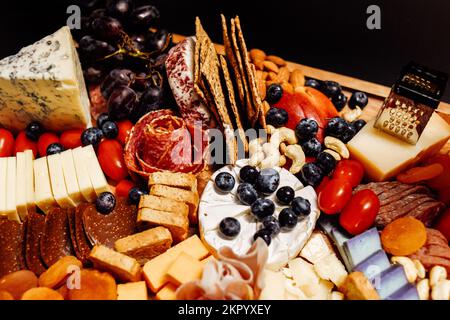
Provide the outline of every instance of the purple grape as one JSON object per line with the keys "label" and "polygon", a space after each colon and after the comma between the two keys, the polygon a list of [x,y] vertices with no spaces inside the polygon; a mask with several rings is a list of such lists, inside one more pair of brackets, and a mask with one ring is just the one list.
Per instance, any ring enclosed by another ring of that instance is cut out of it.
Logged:
{"label": "purple grape", "polygon": [[149,38],[148,41],[148,49],[151,51],[161,50],[164,46],[167,40],[167,38],[169,34],[166,29],[160,29],[152,34]]}
{"label": "purple grape", "polygon": [[103,77],[103,71],[100,69],[92,66],[90,67],[89,67],[83,71],[84,79],[89,83],[95,84],[100,82]]}
{"label": "purple grape", "polygon": [[97,18],[92,21],[91,27],[95,35],[100,39],[107,41],[117,41],[121,36],[123,29],[122,25],[117,19],[107,16]]}
{"label": "purple grape", "polygon": [[106,9],[102,8],[100,8],[93,11],[92,12],[89,17],[91,23],[97,18],[108,16],[107,15]]}
{"label": "purple grape", "polygon": [[115,52],[115,48],[106,42],[94,39],[91,35],[87,35],[82,37],[79,43],[79,48],[81,56],[86,59],[93,61]]}
{"label": "purple grape", "polygon": [[124,19],[130,16],[130,15],[133,11],[134,7],[134,2],[131,0],[108,0],[106,6],[108,13],[112,16],[119,19]]}
{"label": "purple grape", "polygon": [[135,78],[135,74],[131,70],[125,69],[113,69],[105,78],[102,83],[100,88],[103,96],[106,98],[108,98],[114,90],[116,88],[123,85],[128,86],[133,83]]}
{"label": "purple grape", "polygon": [[163,98],[163,90],[158,87],[150,87],[141,95],[139,103],[133,113],[133,120],[137,120],[141,118],[141,117],[149,112],[157,110],[162,109],[164,101]]}
{"label": "purple grape", "polygon": [[107,104],[110,118],[113,120],[120,120],[124,119],[129,118],[133,111],[137,101],[137,95],[135,91],[129,87],[123,85],[116,88],[112,93],[109,99]]}
{"label": "purple grape", "polygon": [[146,6],[141,6],[135,9],[131,15],[131,18],[130,18],[132,25],[140,29],[145,30],[155,26],[158,21],[160,17],[159,10],[155,7],[151,5],[144,5]]}

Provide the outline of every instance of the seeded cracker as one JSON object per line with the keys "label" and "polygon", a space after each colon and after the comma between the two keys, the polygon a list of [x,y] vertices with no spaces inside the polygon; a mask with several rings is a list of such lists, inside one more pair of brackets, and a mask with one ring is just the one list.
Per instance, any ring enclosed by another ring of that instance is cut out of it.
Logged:
{"label": "seeded cracker", "polygon": [[206,105],[208,105],[204,92],[200,89],[199,85],[200,71],[200,51],[203,44],[205,40],[204,33],[201,32],[202,28],[201,29],[201,24],[199,18],[197,17],[195,22],[196,26],[196,39],[194,55],[194,89],[195,91],[203,101]]}

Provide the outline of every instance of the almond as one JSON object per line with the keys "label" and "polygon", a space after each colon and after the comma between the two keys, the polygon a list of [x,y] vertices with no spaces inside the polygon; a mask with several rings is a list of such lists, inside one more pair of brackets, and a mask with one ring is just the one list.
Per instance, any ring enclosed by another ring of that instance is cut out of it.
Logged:
{"label": "almond", "polygon": [[278,79],[279,77],[280,82],[289,82],[290,76],[290,72],[288,68],[286,67],[281,67],[279,70],[278,75]]}
{"label": "almond", "polygon": [[268,74],[267,79],[265,80],[269,81],[280,82],[278,76],[275,72],[270,71]]}
{"label": "almond", "polygon": [[287,92],[291,94],[294,93],[294,88],[291,83],[287,82],[283,82],[281,85],[283,89],[284,92]]}
{"label": "almond", "polygon": [[297,68],[298,69],[295,69],[291,72],[289,81],[292,85],[294,88],[303,87],[305,83],[305,78],[303,73],[302,70]]}
{"label": "almond", "polygon": [[253,62],[255,66],[256,70],[263,70],[264,68],[264,60],[260,59],[255,59],[257,60],[253,60]]}
{"label": "almond", "polygon": [[250,50],[249,54],[252,61],[261,60],[263,60],[263,62],[266,58],[266,53],[263,51],[259,49],[253,49],[251,50]]}
{"label": "almond", "polygon": [[277,73],[279,72],[279,69],[277,65],[271,61],[267,60],[263,62],[263,64],[264,68],[268,70],[269,71],[271,71]]}
{"label": "almond", "polygon": [[268,76],[268,72],[264,71],[263,71],[262,75],[262,79],[265,80],[266,80]]}
{"label": "almond", "polygon": [[286,65],[286,61],[283,59],[277,56],[274,55],[270,55],[266,57],[266,60],[270,61],[276,64],[276,65],[281,67]]}

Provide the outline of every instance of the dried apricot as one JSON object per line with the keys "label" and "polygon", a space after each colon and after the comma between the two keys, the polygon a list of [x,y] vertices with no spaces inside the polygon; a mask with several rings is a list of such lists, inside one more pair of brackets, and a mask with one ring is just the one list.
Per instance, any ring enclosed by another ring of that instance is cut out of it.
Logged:
{"label": "dried apricot", "polygon": [[423,167],[415,167],[408,170],[402,173],[397,176],[397,180],[403,183],[409,184],[416,183],[433,179],[440,176],[444,171],[444,166],[438,163],[434,163]]}
{"label": "dried apricot", "polygon": [[39,286],[51,288],[55,288],[63,284],[63,283],[69,275],[73,273],[75,267],[82,269],[82,263],[76,257],[72,256],[67,256],[60,259],[54,264],[50,268],[40,275],[39,280]]}
{"label": "dried apricot", "polygon": [[81,271],[80,278],[80,288],[77,288],[69,290],[67,295],[70,300],[117,300],[117,287],[116,283],[114,279],[109,273],[101,272],[94,270],[89,270],[85,269]]}
{"label": "dried apricot", "polygon": [[426,164],[432,164],[436,163],[441,164],[444,168],[444,172],[440,175],[434,178],[427,181],[426,180],[426,184],[430,187],[434,189],[439,190],[447,188],[450,188],[450,174],[447,173],[450,172],[450,155],[448,154],[438,154],[426,161]]}
{"label": "dried apricot", "polygon": [[33,288],[25,292],[22,297],[22,300],[64,300],[63,296],[58,292],[52,289],[45,287],[40,287],[36,288]]}
{"label": "dried apricot", "polygon": [[28,270],[21,270],[9,274],[5,276],[0,279],[0,291],[6,291],[10,293],[16,300],[20,299],[22,297],[23,293],[30,289],[38,286],[38,279],[34,273]]}
{"label": "dried apricot", "polygon": [[0,291],[0,301],[3,300],[14,300],[14,298],[10,292],[2,290],[4,291]]}
{"label": "dried apricot", "polygon": [[410,255],[420,249],[425,243],[427,238],[426,229],[422,222],[412,217],[404,217],[395,220],[386,226],[381,235],[382,244],[385,251],[393,255],[402,256]]}

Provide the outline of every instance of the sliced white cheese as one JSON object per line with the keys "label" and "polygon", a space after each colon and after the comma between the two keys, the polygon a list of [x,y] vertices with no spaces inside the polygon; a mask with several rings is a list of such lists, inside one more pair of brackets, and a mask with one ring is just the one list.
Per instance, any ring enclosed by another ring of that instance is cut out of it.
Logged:
{"label": "sliced white cheese", "polygon": [[26,181],[26,187],[25,185],[26,193],[26,197],[27,209],[30,210],[34,210],[35,208],[34,186],[34,173],[33,164],[34,156],[32,151],[31,150],[27,150],[23,153],[25,153],[25,158],[26,164],[25,168],[26,174],[25,173]]}
{"label": "sliced white cheese", "polygon": [[6,208],[5,212],[8,216],[8,219],[18,221],[20,222],[20,218],[17,211],[16,204],[16,192],[17,178],[16,174],[17,170],[16,165],[16,157],[7,157],[7,172],[6,177],[7,181],[6,198]]}
{"label": "sliced white cheese", "polygon": [[77,178],[74,161],[73,157],[73,153],[71,149],[65,151],[60,154],[61,158],[62,165],[65,183],[68,195],[75,204],[77,205],[83,202],[83,197],[80,190],[79,185]]}
{"label": "sliced white cheese", "polygon": [[86,162],[85,154],[82,147],[79,147],[72,150],[74,162],[79,188],[81,192],[84,199],[88,202],[93,202],[96,198],[96,194],[91,182],[91,181],[87,167]]}
{"label": "sliced white cheese", "polygon": [[7,179],[7,158],[3,157],[2,159],[0,156],[0,216],[6,214],[6,199]]}
{"label": "sliced white cheese", "polygon": [[48,213],[51,207],[57,206],[57,204],[53,196],[52,191],[47,162],[47,157],[41,157],[43,158],[36,159],[33,164],[34,166],[35,203],[44,213]]}
{"label": "sliced white cheese", "polygon": [[107,181],[99,163],[94,149],[92,145],[89,145],[82,148],[82,152],[86,161],[84,165],[88,168],[87,169],[91,183],[94,189],[97,196],[104,192],[109,191],[109,187]]}
{"label": "sliced white cheese", "polygon": [[26,157],[24,152],[18,152],[16,155],[16,166],[17,170],[16,175],[16,206],[19,216],[22,221],[26,218],[27,214],[27,200],[26,195],[27,187],[26,189],[27,182],[26,161]]}
{"label": "sliced white cheese", "polygon": [[335,254],[331,254],[318,261],[314,264],[314,269],[319,276],[323,279],[332,281],[337,287],[341,286],[345,280],[348,274],[344,266]]}
{"label": "sliced white cheese", "polygon": [[76,204],[69,198],[66,187],[64,177],[63,171],[62,160],[60,153],[47,156],[48,167],[49,169],[50,179],[52,191],[54,198],[58,205],[64,208],[76,207]]}
{"label": "sliced white cheese", "polygon": [[32,121],[39,121],[47,130],[60,131],[72,128],[84,128],[90,124],[90,104],[79,60],[69,28],[65,26],[53,34],[48,36],[29,46],[23,48],[16,55],[7,57],[0,61],[0,108],[0,124],[13,131],[23,130]]}
{"label": "sliced white cheese", "polygon": [[285,277],[280,270],[276,272],[268,269],[264,269],[262,277],[263,277],[264,287],[259,296],[259,300],[285,300]]}

